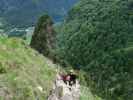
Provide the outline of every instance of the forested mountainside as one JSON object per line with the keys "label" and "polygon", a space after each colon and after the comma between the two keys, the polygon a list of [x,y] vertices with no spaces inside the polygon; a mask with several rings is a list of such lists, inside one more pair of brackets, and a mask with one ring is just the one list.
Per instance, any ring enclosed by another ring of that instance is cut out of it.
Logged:
{"label": "forested mountainside", "polygon": [[3,18],[7,20],[7,23],[8,21],[11,25],[18,26],[29,26],[34,25],[34,24],[39,16],[46,12],[56,21],[60,21],[64,19],[63,18],[67,13],[70,8],[71,10],[72,5],[78,1],[79,0],[1,0],[0,3],[0,17],[5,17]]}
{"label": "forested mountainside", "polygon": [[80,68],[86,72],[87,72],[86,79],[88,80],[88,84],[92,87],[94,92],[100,95],[107,100],[133,100],[133,67],[132,69],[133,63],[133,26],[133,4],[132,0],[80,0],[80,2],[70,11],[68,16],[66,20],[60,29],[62,30],[58,36],[58,48],[57,46],[58,55],[60,55],[60,59],[64,59],[64,63],[68,63],[76,68]]}
{"label": "forested mountainside", "polygon": [[[69,12],[67,16],[63,22],[55,25],[52,17],[57,21],[60,21],[66,13],[64,9],[68,7],[65,3],[67,4],[69,0],[63,1],[65,0],[55,0],[61,2],[59,3],[54,0],[18,0],[1,0],[0,4],[2,8],[1,13],[2,19],[0,16],[0,33],[3,33],[3,29],[7,26],[7,21],[12,25],[18,28],[11,28],[11,33],[16,34],[12,36],[4,34],[0,34],[0,87],[0,96],[2,93],[2,100],[32,100],[41,99],[47,100],[48,96],[53,94],[52,88],[52,84],[55,83],[56,75],[62,76],[56,80],[61,80],[68,86],[66,87],[71,87],[71,74],[76,78],[72,80],[79,79],[81,88],[80,89],[81,94],[80,99],[83,100],[133,100],[133,32],[133,0],[81,0],[71,8],[71,6],[69,6],[71,10]],[[18,32],[27,31],[28,29],[20,29],[29,25],[33,25],[37,18],[41,14],[41,16],[35,26],[36,27],[30,27],[28,33],[24,35],[22,34],[18,35]],[[48,14],[42,14],[46,10],[41,10],[46,7],[48,10]],[[76,1],[70,1],[70,3],[74,3]],[[53,15],[60,15],[60,17],[55,16]],[[76,87],[76,83],[72,85]],[[72,88],[68,88],[69,92]],[[65,90],[60,88],[60,91]],[[48,63],[52,61],[55,63]],[[62,95],[61,91],[59,95]],[[55,85],[53,88],[55,89]]]}

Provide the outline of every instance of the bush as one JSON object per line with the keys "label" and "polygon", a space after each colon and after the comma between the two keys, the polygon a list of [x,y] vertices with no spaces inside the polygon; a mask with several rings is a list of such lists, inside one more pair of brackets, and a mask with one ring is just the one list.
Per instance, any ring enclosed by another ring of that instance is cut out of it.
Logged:
{"label": "bush", "polygon": [[[132,47],[133,45],[133,13],[132,15],[133,9],[133,2],[129,0],[108,0],[110,1],[104,0],[81,0],[69,13],[69,15],[63,25],[60,34],[58,34],[57,39],[58,39],[57,44],[57,54],[59,55],[60,59],[63,59],[64,63],[68,63],[74,66],[75,68],[80,66],[84,71],[88,72],[87,77],[91,76],[92,81],[94,81],[95,85],[94,84],[95,90],[99,95],[103,96],[108,100],[113,97],[113,100],[129,100],[133,99],[133,95],[131,95],[133,90],[132,88],[133,80],[132,75],[133,69],[130,67],[133,65],[132,61],[132,57],[128,57],[130,56],[127,52],[127,48]],[[132,54],[131,50],[129,54]]]}

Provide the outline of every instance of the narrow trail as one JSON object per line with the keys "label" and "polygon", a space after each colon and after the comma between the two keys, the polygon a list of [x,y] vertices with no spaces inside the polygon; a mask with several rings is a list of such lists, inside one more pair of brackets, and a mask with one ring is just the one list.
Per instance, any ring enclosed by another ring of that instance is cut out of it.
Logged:
{"label": "narrow trail", "polygon": [[48,100],[80,100],[80,85],[78,81],[79,80],[76,80],[76,84],[75,84],[72,86],[69,85],[63,82],[65,81],[61,80],[60,79],[60,75],[58,75],[57,74],[56,79],[53,85],[53,89],[52,89],[50,94],[48,98]]}
{"label": "narrow trail", "polygon": [[[75,84],[72,86],[71,86],[68,84],[64,83],[63,79],[62,81],[61,78],[61,77],[58,72],[60,71],[57,71],[56,79],[55,80],[53,83],[53,86],[51,91],[48,97],[48,100],[80,100],[80,93],[81,95],[80,90],[80,85],[78,80],[76,80],[76,84]],[[58,70],[58,69],[60,65],[55,64],[52,62],[50,62],[52,61],[48,59],[46,60],[47,66],[48,64],[50,68],[52,66],[54,69],[56,66],[57,70]]]}

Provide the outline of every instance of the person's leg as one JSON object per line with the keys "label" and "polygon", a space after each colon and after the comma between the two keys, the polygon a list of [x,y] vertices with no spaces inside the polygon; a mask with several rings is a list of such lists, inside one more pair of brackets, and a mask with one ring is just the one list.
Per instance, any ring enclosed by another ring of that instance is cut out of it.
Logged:
{"label": "person's leg", "polygon": [[71,87],[72,85],[72,81],[70,79],[69,84]]}
{"label": "person's leg", "polygon": [[71,85],[77,84],[76,83],[76,76],[75,75],[71,75],[70,82],[71,80]]}

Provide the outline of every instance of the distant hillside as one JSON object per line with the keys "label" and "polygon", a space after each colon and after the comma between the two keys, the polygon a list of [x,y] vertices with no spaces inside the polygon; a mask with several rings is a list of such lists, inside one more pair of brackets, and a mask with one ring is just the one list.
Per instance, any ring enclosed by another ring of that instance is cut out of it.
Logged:
{"label": "distant hillside", "polygon": [[54,68],[50,65],[48,63],[46,58],[45,58],[41,55],[27,46],[28,45],[25,45],[24,41],[20,40],[16,38],[9,39],[5,37],[1,37],[0,35],[0,81],[0,100],[42,100],[46,100],[46,98],[48,95],[50,90],[51,90],[54,78],[55,78],[56,72],[56,68]]}
{"label": "distant hillside", "polygon": [[72,7],[72,5],[77,1],[79,0],[1,0],[0,5],[0,16],[5,18],[11,25],[17,26],[21,27],[19,26],[29,26],[33,25],[39,16],[46,12],[48,12],[49,15],[53,17],[55,21],[61,21],[65,15],[66,15],[68,10]]}

